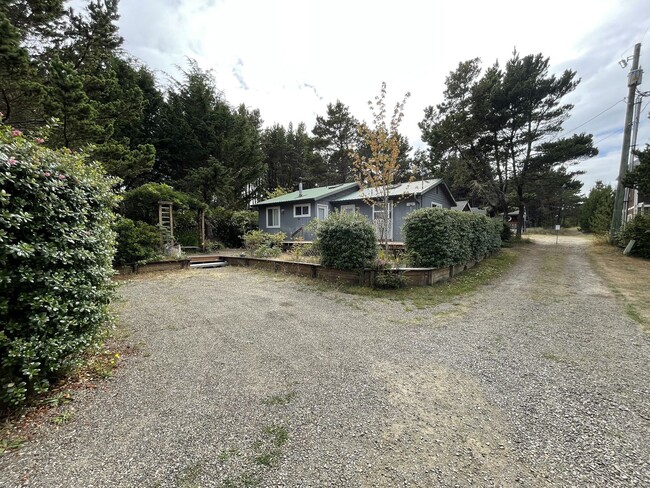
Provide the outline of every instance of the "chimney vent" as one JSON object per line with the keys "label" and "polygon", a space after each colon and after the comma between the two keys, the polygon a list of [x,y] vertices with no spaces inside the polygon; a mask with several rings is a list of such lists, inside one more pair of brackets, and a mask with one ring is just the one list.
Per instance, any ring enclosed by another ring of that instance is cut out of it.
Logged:
{"label": "chimney vent", "polygon": [[299,196],[303,197],[303,187],[302,178],[300,178],[298,189],[299,189]]}

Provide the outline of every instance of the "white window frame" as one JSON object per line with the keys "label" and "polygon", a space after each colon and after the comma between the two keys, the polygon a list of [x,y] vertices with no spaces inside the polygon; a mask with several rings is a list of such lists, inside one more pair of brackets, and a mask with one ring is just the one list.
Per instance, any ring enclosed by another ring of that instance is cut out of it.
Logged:
{"label": "white window frame", "polygon": [[[266,210],[266,227],[269,228],[280,228],[281,226],[281,207],[277,206],[273,207],[267,207]],[[277,211],[277,225],[269,225],[269,211]]]}
{"label": "white window frame", "polygon": [[[306,204],[302,203],[304,204],[295,204],[293,207],[293,217],[296,218],[311,217],[311,204],[307,203]],[[298,215],[296,211],[298,207],[299,208],[305,208],[303,207],[307,207],[307,213]]]}
{"label": "white window frame", "polygon": [[434,208],[441,208],[443,207],[442,204],[440,204],[435,202],[431,202],[431,207]]}
{"label": "white window frame", "polygon": [[329,205],[319,204],[317,206],[317,213],[316,211],[317,218],[318,220],[322,220],[319,217],[319,212],[318,212],[321,208],[325,209],[325,215],[323,220],[325,220],[328,218],[329,212]]}
{"label": "white window frame", "polygon": [[355,204],[348,204],[346,205],[341,205],[340,210],[342,214],[345,213],[354,213],[356,212],[356,208]]}

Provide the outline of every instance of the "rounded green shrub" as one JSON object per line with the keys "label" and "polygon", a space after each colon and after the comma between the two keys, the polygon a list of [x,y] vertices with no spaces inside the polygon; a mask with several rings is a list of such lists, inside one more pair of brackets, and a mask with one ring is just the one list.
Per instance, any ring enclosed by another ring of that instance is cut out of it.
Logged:
{"label": "rounded green shrub", "polygon": [[83,158],[65,149],[56,151],[48,149],[5,126],[0,127],[0,406],[16,405],[24,402],[28,394],[46,391],[50,381],[78,359],[79,353],[95,343],[98,331],[109,319],[108,307],[112,292],[113,260],[115,245],[113,226],[116,197],[111,188],[118,182],[106,176],[99,165],[85,163]]}
{"label": "rounded green shrub", "polygon": [[344,270],[361,269],[371,264],[377,255],[377,244],[374,226],[366,217],[357,213],[346,213],[334,212],[325,220],[319,223],[316,233],[321,254],[321,265]]}
{"label": "rounded green shrub", "polygon": [[622,247],[626,247],[630,240],[635,240],[635,244],[629,254],[645,258],[650,258],[650,213],[636,215],[635,218],[625,223],[618,235],[618,244]]}
{"label": "rounded green shrub", "polygon": [[261,230],[253,230],[245,234],[243,239],[244,239],[245,248],[255,257],[265,258],[276,257],[282,253],[282,243],[286,238],[286,234],[282,233],[268,233]]}
{"label": "rounded green shrub", "polygon": [[141,221],[135,221],[125,218],[119,218],[116,223],[115,228],[117,236],[117,246],[114,263],[119,266],[134,264],[143,264],[153,260],[160,256],[161,235],[158,228]]}

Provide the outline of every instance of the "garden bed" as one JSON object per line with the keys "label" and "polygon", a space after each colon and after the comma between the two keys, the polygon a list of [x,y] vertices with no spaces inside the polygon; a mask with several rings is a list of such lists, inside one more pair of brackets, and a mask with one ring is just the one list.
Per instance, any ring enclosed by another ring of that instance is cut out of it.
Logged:
{"label": "garden bed", "polygon": [[[251,267],[276,272],[280,272],[319,279],[330,282],[339,282],[356,285],[370,286],[374,283],[377,273],[391,273],[403,275],[406,286],[428,286],[438,282],[446,280],[476,265],[478,261],[471,261],[465,264],[439,268],[396,268],[380,271],[371,269],[355,270],[340,270],[323,266],[319,264],[296,261],[288,261],[281,259],[260,258],[244,256],[233,256],[219,255],[217,258],[225,260],[229,265],[236,266]],[[494,253],[488,253],[487,257]]]}

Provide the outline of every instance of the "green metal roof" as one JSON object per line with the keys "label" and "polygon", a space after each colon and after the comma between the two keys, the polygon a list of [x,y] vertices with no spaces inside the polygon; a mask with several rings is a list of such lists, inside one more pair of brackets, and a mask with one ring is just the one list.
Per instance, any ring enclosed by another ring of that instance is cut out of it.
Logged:
{"label": "green metal roof", "polygon": [[315,200],[320,200],[328,196],[342,191],[358,189],[357,183],[347,183],[321,187],[317,187],[303,190],[302,195],[297,191],[293,192],[257,203],[256,206],[277,204]]}
{"label": "green metal roof", "polygon": [[[389,188],[389,197],[398,197],[406,195],[420,195],[441,184],[449,191],[442,179],[431,179],[429,180],[419,180],[396,184]],[[379,190],[372,188],[365,189],[344,195],[335,200],[341,202],[358,200],[375,199],[380,197],[381,193]],[[449,192],[453,204],[455,205],[455,201]]]}

